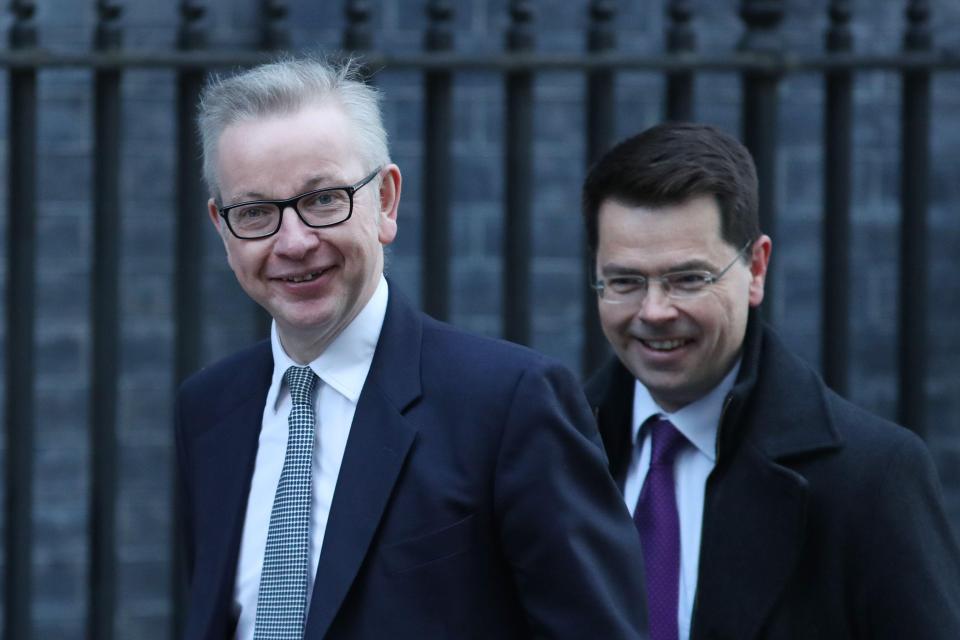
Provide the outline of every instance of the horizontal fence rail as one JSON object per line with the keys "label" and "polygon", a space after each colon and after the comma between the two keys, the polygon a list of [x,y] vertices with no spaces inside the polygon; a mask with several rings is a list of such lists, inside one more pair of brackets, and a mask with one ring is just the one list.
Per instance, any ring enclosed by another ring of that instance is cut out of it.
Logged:
{"label": "horizontal fence rail", "polygon": [[[849,386],[851,194],[853,83],[860,72],[885,72],[902,77],[900,208],[901,238],[899,341],[900,421],[923,435],[925,426],[927,228],[932,75],[960,72],[960,52],[934,48],[926,2],[908,2],[902,50],[883,54],[855,52],[849,2],[831,1],[824,54],[784,51],[779,26],[784,11],[780,2],[741,2],[745,34],[736,51],[698,52],[690,1],[667,1],[666,53],[630,53],[617,50],[615,1],[589,1],[584,53],[537,52],[535,2],[511,0],[501,50],[466,54],[455,51],[454,2],[434,0],[424,3],[426,19],[422,52],[377,51],[369,2],[347,2],[342,50],[361,56],[375,83],[378,74],[412,70],[424,74],[422,288],[424,309],[442,319],[450,316],[453,93],[459,74],[494,71],[502,76],[504,103],[503,162],[502,335],[517,342],[530,343],[532,290],[535,79],[546,72],[583,73],[585,120],[574,127],[584,129],[585,157],[577,160],[589,165],[616,141],[616,74],[641,72],[660,75],[665,81],[663,118],[696,119],[695,79],[702,74],[729,73],[741,78],[743,139],[757,159],[763,228],[776,239],[779,88],[784,79],[794,74],[821,74],[824,88],[823,315],[822,369],[829,384],[843,394]],[[291,44],[287,2],[264,0],[259,50],[218,50],[209,48],[205,4],[183,0],[177,50],[125,50],[119,2],[99,1],[96,50],[85,52],[56,51],[37,46],[33,1],[15,0],[9,48],[0,52],[0,65],[9,72],[8,125],[8,213],[6,315],[6,508],[4,638],[33,638],[31,610],[32,505],[34,444],[36,249],[37,77],[50,70],[87,69],[93,78],[94,203],[92,271],[90,405],[91,486],[87,637],[105,640],[115,638],[117,598],[118,391],[120,234],[120,139],[116,125],[122,116],[121,87],[127,71],[167,69],[176,75],[176,174],[170,178],[177,208],[174,244],[174,378],[178,382],[201,365],[203,220],[195,211],[206,200],[193,121],[197,100],[207,72],[273,61]],[[608,353],[589,290],[583,285],[582,362],[585,373],[597,367]],[[179,544],[172,544],[171,628],[174,638],[182,621],[183,593]],[[592,256],[582,255],[583,284],[592,276]],[[255,328],[265,334],[269,320],[257,310]]]}
{"label": "horizontal fence rail", "polygon": [[[803,54],[755,52],[651,54],[608,52],[570,54],[537,52],[497,53],[458,53],[441,51],[426,53],[399,53],[363,52],[364,61],[373,69],[440,71],[586,71],[610,68],[620,71],[644,71],[666,73],[687,71],[706,72],[761,72],[781,75],[836,70],[877,71],[905,71],[909,70],[954,71],[960,69],[960,51],[942,50],[926,52],[906,52],[899,54]],[[220,50],[180,51],[57,52],[36,48],[22,51],[0,50],[0,67],[12,69],[67,68],[94,69],[216,69],[251,66],[277,60],[277,52]]]}

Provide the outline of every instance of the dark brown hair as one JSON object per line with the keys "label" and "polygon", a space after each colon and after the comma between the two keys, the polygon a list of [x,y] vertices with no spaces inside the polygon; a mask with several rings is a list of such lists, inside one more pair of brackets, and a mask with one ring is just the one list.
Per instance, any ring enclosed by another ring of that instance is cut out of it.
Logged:
{"label": "dark brown hair", "polygon": [[737,249],[760,235],[758,216],[756,169],[750,153],[737,139],[715,127],[703,124],[671,122],[657,125],[621,142],[599,159],[589,170],[582,192],[582,207],[588,244],[592,253],[596,253],[598,241],[598,215],[601,204],[609,198],[630,206],[658,207],[679,204],[697,196],[710,195],[715,197],[720,213],[722,238]]}

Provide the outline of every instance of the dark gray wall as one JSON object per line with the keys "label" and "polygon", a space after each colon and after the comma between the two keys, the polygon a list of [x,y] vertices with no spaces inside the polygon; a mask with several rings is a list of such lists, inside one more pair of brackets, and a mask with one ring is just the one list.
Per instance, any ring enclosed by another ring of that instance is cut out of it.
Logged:
{"label": "dark gray wall", "polygon": [[[89,71],[48,71],[41,74],[37,344],[34,615],[39,637],[52,640],[82,637],[85,617],[89,451],[87,425],[90,330],[92,120]],[[165,71],[135,71],[124,79],[123,170],[122,378],[119,417],[121,460],[118,638],[169,638],[171,452],[174,148],[173,74]],[[893,418],[897,395],[896,340],[898,251],[899,77],[887,72],[868,72],[857,77],[852,257],[854,267],[852,400]],[[533,346],[578,368],[582,289],[578,189],[585,171],[583,76],[555,72],[538,77],[535,156]],[[952,521],[960,528],[960,348],[960,280],[956,275],[960,238],[960,78],[953,72],[934,76],[931,168],[928,437],[944,482]],[[455,103],[452,321],[489,335],[500,335],[501,221],[503,149],[502,80],[494,73],[467,73],[456,78]],[[773,312],[788,343],[813,363],[819,362],[822,166],[822,80],[807,73],[784,79],[777,166],[779,226],[774,242],[773,267],[778,283]],[[413,301],[420,295],[421,77],[416,73],[385,71],[377,80],[386,93],[386,113],[394,157],[405,174],[399,238],[391,253],[388,271]],[[204,363],[254,340],[254,314],[225,265],[217,236],[210,229],[206,238]],[[95,24],[94,2],[48,0],[37,3],[41,45],[52,49],[88,50]],[[663,83],[656,74],[623,73],[617,78],[619,138],[657,122],[662,110]],[[501,48],[507,19],[506,1],[454,2],[457,50],[484,51]],[[168,48],[176,43],[177,2],[124,1],[124,35],[130,48]],[[537,2],[538,49],[571,52],[584,50],[587,3],[553,0]],[[422,43],[423,1],[373,1],[375,43],[384,51],[417,51]],[[859,51],[894,52],[900,49],[904,2],[854,1],[856,46]],[[289,2],[293,41],[300,48],[335,48],[342,40],[343,3]],[[208,4],[211,44],[221,47],[251,46],[258,40],[258,2],[219,0]],[[663,50],[664,17],[660,2],[622,2],[616,28],[621,49],[653,52]],[[706,74],[697,80],[697,118],[739,132],[740,84],[733,74]],[[742,32],[734,1],[703,3],[694,22],[701,50],[723,52],[733,47]],[[782,32],[790,50],[820,50],[827,2],[789,1]],[[960,50],[960,5],[953,0],[931,1],[936,45]],[[196,202],[196,216],[205,216],[204,202]]]}

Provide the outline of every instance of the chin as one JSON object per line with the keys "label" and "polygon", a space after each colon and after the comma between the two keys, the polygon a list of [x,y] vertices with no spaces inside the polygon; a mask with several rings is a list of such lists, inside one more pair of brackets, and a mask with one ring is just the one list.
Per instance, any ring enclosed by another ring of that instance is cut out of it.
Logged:
{"label": "chin", "polygon": [[651,394],[656,398],[662,399],[672,404],[686,404],[685,400],[690,394],[685,384],[681,381],[667,380],[662,377],[652,376],[647,376],[642,378],[638,377],[641,383],[650,390]]}
{"label": "chin", "polygon": [[300,313],[287,313],[271,314],[274,318],[278,320],[278,324],[285,326],[292,330],[301,331],[311,331],[322,332],[327,327],[332,324],[331,314],[327,312],[323,313],[311,312],[304,310]]}

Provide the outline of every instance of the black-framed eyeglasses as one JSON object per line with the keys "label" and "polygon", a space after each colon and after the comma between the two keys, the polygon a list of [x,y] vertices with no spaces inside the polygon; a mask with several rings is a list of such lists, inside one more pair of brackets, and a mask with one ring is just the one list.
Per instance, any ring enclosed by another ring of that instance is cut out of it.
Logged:
{"label": "black-framed eyeglasses", "polygon": [[640,304],[647,294],[651,280],[659,282],[661,289],[666,296],[679,300],[695,298],[705,293],[709,287],[723,277],[754,243],[750,240],[737,253],[731,262],[718,273],[702,270],[687,270],[671,272],[658,276],[627,275],[617,276],[598,280],[592,285],[601,301],[610,304]]}
{"label": "black-framed eyeglasses", "polygon": [[250,240],[266,238],[277,233],[282,223],[283,211],[288,207],[292,207],[304,224],[312,228],[323,228],[338,225],[348,220],[352,216],[354,195],[358,190],[373,180],[380,173],[382,166],[378,168],[355,184],[347,186],[330,187],[309,191],[284,200],[262,200],[243,202],[219,208],[218,212],[224,219],[229,229],[237,238]]}

